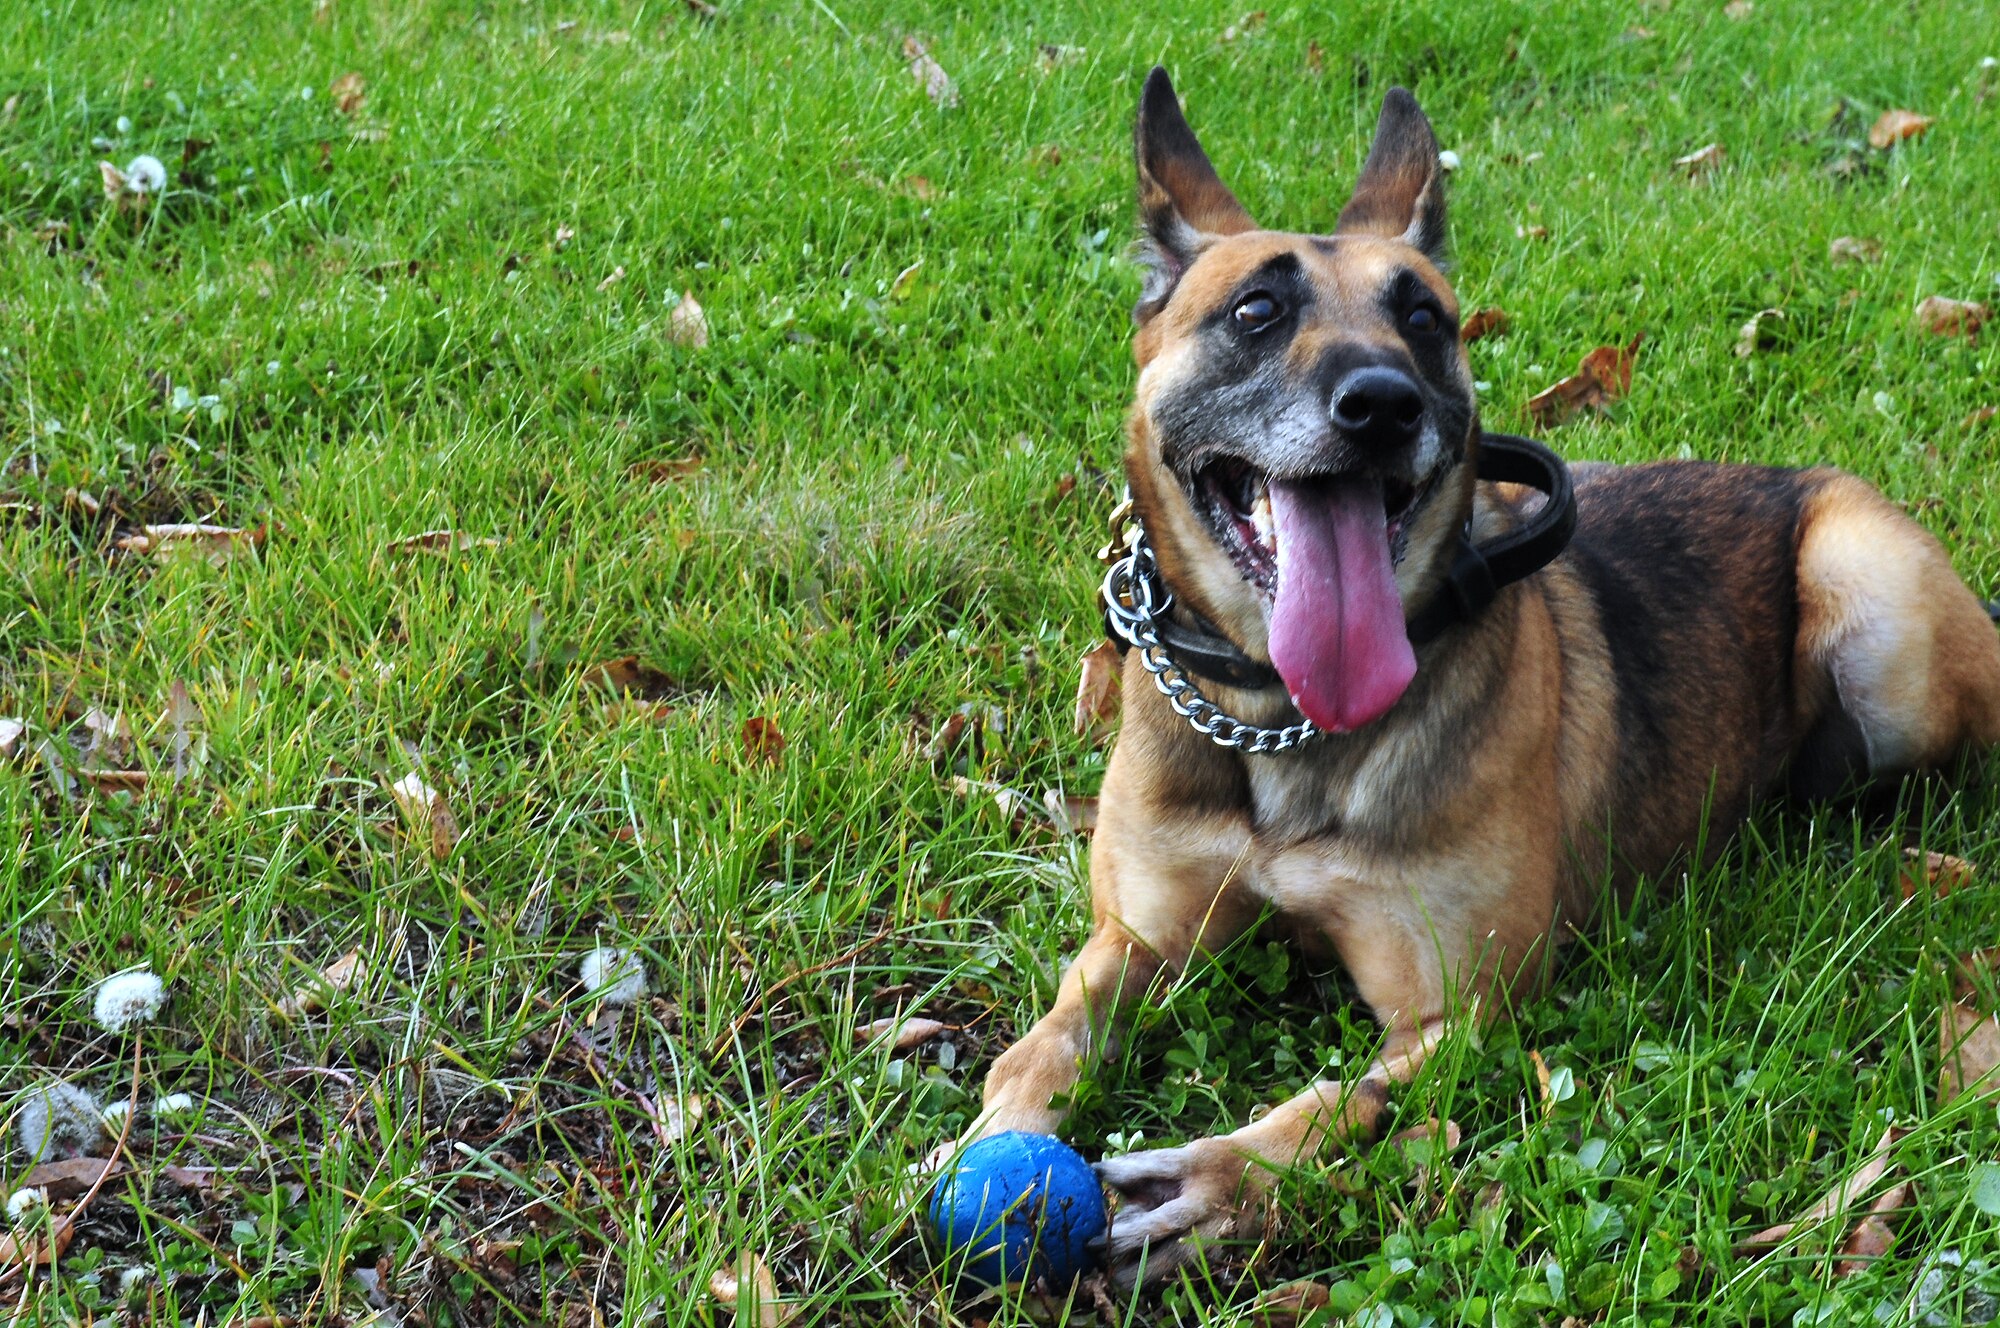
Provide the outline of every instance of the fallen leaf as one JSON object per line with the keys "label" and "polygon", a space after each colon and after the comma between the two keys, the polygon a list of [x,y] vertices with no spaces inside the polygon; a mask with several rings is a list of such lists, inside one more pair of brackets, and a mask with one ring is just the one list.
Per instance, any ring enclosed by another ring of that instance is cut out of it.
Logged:
{"label": "fallen leaf", "polygon": [[2000,1067],[2000,1021],[1982,1006],[1983,989],[1978,976],[1992,973],[2000,961],[2000,950],[1985,948],[1956,959],[1952,1000],[1944,1005],[1940,1020],[1940,1055],[1939,1103],[1944,1105],[1969,1087],[1979,1086],[1982,1092],[2000,1088],[2000,1078],[1994,1078],[1996,1067]]}
{"label": "fallen leaf", "polygon": [[654,483],[663,483],[684,480],[698,473],[704,465],[704,459],[697,454],[675,458],[646,460],[634,463],[627,468],[627,476]]}
{"label": "fallen leaf", "polygon": [[1837,236],[1829,242],[1829,258],[1834,264],[1851,263],[1874,264],[1880,262],[1883,256],[1883,246],[1878,239],[1850,236]]}
{"label": "fallen leaf", "polygon": [[1755,313],[1741,328],[1735,348],[1736,355],[1747,358],[1761,350],[1773,349],[1780,344],[1780,325],[1786,321],[1786,315],[1782,309],[1768,308]]}
{"label": "fallen leaf", "polygon": [[1747,18],[1753,11],[1753,6],[1750,0],[1732,0],[1722,8],[1724,15],[1732,20],[1739,21]]}
{"label": "fallen leaf", "polygon": [[11,759],[19,753],[27,728],[25,721],[11,717],[0,717],[0,759]]}
{"label": "fallen leaf", "polygon": [[365,964],[358,949],[352,949],[322,969],[310,982],[304,984],[278,1003],[277,1011],[282,1018],[291,1019],[323,1009],[329,997],[349,991],[363,977]]}
{"label": "fallen leaf", "polygon": [[349,72],[334,80],[327,91],[335,106],[341,114],[351,116],[359,112],[366,103],[365,83],[359,72]]}
{"label": "fallen leaf", "polygon": [[780,1328],[794,1316],[798,1307],[779,1302],[774,1278],[761,1256],[754,1252],[744,1251],[734,1269],[720,1269],[711,1277],[710,1292],[722,1307],[734,1313],[739,1324],[755,1324],[757,1328]]}
{"label": "fallen leaf", "polygon": [[13,1184],[15,1189],[44,1189],[51,1203],[79,1197],[103,1180],[115,1178],[127,1170],[120,1160],[91,1157],[77,1157],[48,1162],[34,1168]]}
{"label": "fallen leaf", "polygon": [[1074,707],[1073,731],[1080,736],[1095,738],[1116,722],[1121,708],[1120,691],[1123,661],[1122,653],[1108,640],[1100,642],[1082,655]]}
{"label": "fallen leaf", "polygon": [[709,0],[683,0],[684,5],[692,14],[701,19],[712,21],[721,18],[721,10]]}
{"label": "fallen leaf", "polygon": [[668,339],[673,344],[691,348],[703,348],[709,344],[710,336],[704,309],[692,294],[683,294],[669,314]]}
{"label": "fallen leaf", "polygon": [[391,794],[404,815],[412,839],[428,833],[430,851],[435,859],[443,860],[449,856],[461,833],[455,815],[443,794],[424,783],[418,774],[412,772],[390,786]]}
{"label": "fallen leaf", "polygon": [[867,1043],[887,1036],[894,1051],[907,1051],[944,1033],[947,1029],[946,1025],[934,1019],[919,1017],[906,1018],[886,1017],[856,1028],[854,1036],[857,1043]]}
{"label": "fallen leaf", "polygon": [[1905,849],[1903,854],[1904,862],[1899,872],[1899,883],[1902,899],[1911,899],[1921,890],[1935,897],[1941,898],[1976,882],[1977,874],[1972,864],[1962,858],[1935,852]]}
{"label": "fallen leaf", "polygon": [[914,36],[905,36],[902,49],[912,75],[934,104],[942,108],[952,108],[959,105],[960,97],[955,85],[945,71],[929,53],[925,43]]}
{"label": "fallen leaf", "polygon": [[583,671],[579,680],[584,687],[603,688],[623,695],[654,701],[680,696],[681,689],[667,673],[641,661],[637,655],[628,655],[594,664]]}
{"label": "fallen leaf", "polygon": [[1100,799],[1094,796],[1066,795],[1059,790],[1051,788],[1044,792],[1043,805],[1058,834],[1065,836],[1093,834],[1097,824]]}
{"label": "fallen leaf", "polygon": [[0,1271],[16,1267],[33,1267],[51,1263],[66,1251],[74,1235],[74,1229],[69,1216],[56,1220],[50,1228],[0,1234]]}
{"label": "fallen leaf", "polygon": [[596,290],[601,293],[606,291],[623,280],[626,274],[626,268],[621,264],[615,266],[609,274],[598,283]]}
{"label": "fallen leaf", "polygon": [[1323,49],[1317,39],[1309,40],[1306,56],[1306,73],[1316,76],[1324,73],[1325,58]]}
{"label": "fallen leaf", "polygon": [[1269,1328],[1282,1328],[1299,1323],[1315,1312],[1329,1308],[1331,1301],[1331,1290],[1322,1283],[1311,1281],[1295,1281],[1264,1292],[1251,1307],[1251,1321]]}
{"label": "fallen leaf", "polygon": [[1578,373],[1562,380],[1529,400],[1527,410],[1532,419],[1543,428],[1559,424],[1581,410],[1601,410],[1626,394],[1629,388],[1637,350],[1643,338],[1641,333],[1624,347],[1607,346],[1594,349],[1580,361]]}
{"label": "fallen leaf", "polygon": [[1703,175],[1717,168],[1725,158],[1727,152],[1720,143],[1710,143],[1674,160],[1675,166],[1691,177]]}
{"label": "fallen leaf", "polygon": [[255,546],[263,538],[263,531],[196,523],[145,525],[140,532],[120,538],[116,547],[137,554],[151,553],[162,556],[172,553],[194,554],[215,566],[221,566],[236,554]]}
{"label": "fallen leaf", "polygon": [[742,748],[747,758],[756,762],[775,763],[786,746],[786,741],[775,721],[764,717],[751,717],[742,724],[739,735]]}
{"label": "fallen leaf", "polygon": [[951,713],[918,749],[920,758],[933,765],[950,760],[969,736],[976,739],[981,728],[979,718],[962,708]]}
{"label": "fallen leaf", "polygon": [[418,551],[442,553],[463,552],[478,548],[499,548],[504,541],[493,537],[481,537],[447,528],[430,530],[391,541],[385,548],[385,552],[396,554]]}
{"label": "fallen leaf", "polygon": [[147,771],[140,769],[78,769],[77,774],[100,792],[106,793],[125,792],[137,793],[143,791],[149,786],[150,776]]}
{"label": "fallen leaf", "polygon": [[975,780],[962,776],[952,776],[951,786],[955,795],[970,801],[982,796],[990,796],[1004,818],[1016,824],[1035,813],[1037,804],[1028,795],[993,781]]}
{"label": "fallen leaf", "polygon": [[1990,422],[2000,417],[2000,406],[1987,406],[1973,410],[1961,422],[1961,429],[1970,430]]}
{"label": "fallen leaf", "polygon": [[554,234],[553,244],[555,249],[560,252],[574,239],[577,233],[575,229],[567,224],[558,224]]}
{"label": "fallen leaf", "polygon": [[1920,302],[1916,310],[1916,322],[1919,328],[1937,335],[1963,335],[1973,338],[1991,315],[1990,309],[1984,304],[1933,295]]}
{"label": "fallen leaf", "polygon": [[1853,1228],[1841,1246],[1841,1259],[1834,1268],[1835,1276],[1844,1277],[1863,1270],[1890,1251],[1894,1242],[1894,1232],[1888,1220],[1889,1215],[1907,1206],[1912,1188],[1910,1181],[1903,1181],[1886,1191],[1872,1204],[1868,1213]]}
{"label": "fallen leaf", "polygon": [[1886,150],[1901,142],[1924,134],[1934,123],[1933,118],[1903,109],[1892,109],[1883,112],[1870,129],[1868,135],[1869,144],[1879,150]]}
{"label": "fallen leaf", "polygon": [[662,1142],[671,1144],[686,1136],[689,1130],[700,1122],[704,1113],[703,1100],[697,1096],[661,1098],[658,1103],[665,1132]]}
{"label": "fallen leaf", "polygon": [[68,488],[63,495],[65,508],[74,506],[87,517],[95,518],[101,513],[101,502],[87,490]]}
{"label": "fallen leaf", "polygon": [[887,293],[888,299],[900,301],[905,298],[914,284],[916,278],[923,266],[923,260],[919,259],[902,269],[890,284]]}
{"label": "fallen leaf", "polygon": [[1531,1049],[1529,1053],[1530,1060],[1535,1072],[1540,1100],[1546,1103],[1550,1102],[1552,1095],[1551,1072],[1539,1050]]}
{"label": "fallen leaf", "polygon": [[1830,1217],[1849,1209],[1860,1196],[1882,1179],[1890,1167],[1890,1149],[1905,1131],[1893,1126],[1885,1128],[1874,1150],[1856,1171],[1833,1187],[1799,1218],[1769,1227],[1740,1241],[1735,1248],[1741,1254],[1780,1245],[1795,1233],[1822,1223]]}
{"label": "fallen leaf", "polygon": [[1255,32],[1263,26],[1267,16],[1266,11],[1258,10],[1247,14],[1241,19],[1227,26],[1220,35],[1220,40],[1224,43],[1230,43]]}
{"label": "fallen leaf", "polygon": [[1528,240],[1547,240],[1549,232],[1546,226],[1538,224],[1529,224],[1525,225],[1517,224],[1516,231],[1517,238]]}
{"label": "fallen leaf", "polygon": [[936,195],[935,187],[927,177],[920,175],[910,175],[903,178],[899,186],[901,191],[921,201],[928,202],[933,200]]}
{"label": "fallen leaf", "polygon": [[1461,336],[1463,341],[1470,343],[1492,335],[1503,335],[1510,330],[1510,319],[1504,310],[1496,306],[1478,309],[1466,317],[1461,326]]}

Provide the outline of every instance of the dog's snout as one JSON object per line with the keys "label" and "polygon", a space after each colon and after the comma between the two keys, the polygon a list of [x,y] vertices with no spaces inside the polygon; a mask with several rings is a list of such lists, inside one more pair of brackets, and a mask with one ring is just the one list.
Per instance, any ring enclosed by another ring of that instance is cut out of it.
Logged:
{"label": "dog's snout", "polygon": [[1339,381],[1332,392],[1331,417],[1334,424],[1361,445],[1388,446],[1407,444],[1415,439],[1424,411],[1423,397],[1414,379],[1400,370],[1385,366],[1368,366],[1354,370]]}

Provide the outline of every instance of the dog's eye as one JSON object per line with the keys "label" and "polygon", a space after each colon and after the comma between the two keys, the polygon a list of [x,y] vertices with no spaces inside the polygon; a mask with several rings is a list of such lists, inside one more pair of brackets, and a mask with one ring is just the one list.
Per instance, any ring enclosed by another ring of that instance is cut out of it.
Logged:
{"label": "dog's eye", "polygon": [[1284,312],[1275,298],[1264,292],[1253,293],[1241,301],[1232,312],[1232,320],[1239,329],[1246,331],[1257,331],[1276,321]]}
{"label": "dog's eye", "polygon": [[1437,315],[1427,306],[1419,305],[1410,310],[1406,317],[1406,323],[1413,330],[1420,333],[1429,333],[1437,330],[1439,323]]}

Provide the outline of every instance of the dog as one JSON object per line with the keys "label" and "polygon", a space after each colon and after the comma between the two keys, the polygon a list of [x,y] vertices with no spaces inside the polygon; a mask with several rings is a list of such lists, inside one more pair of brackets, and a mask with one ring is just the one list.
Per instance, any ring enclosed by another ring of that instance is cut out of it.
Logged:
{"label": "dog", "polygon": [[1551,951],[1600,905],[1698,851],[1705,824],[1732,825],[1767,791],[1820,798],[2000,742],[2000,636],[1935,539],[1865,482],[1838,471],[1682,462],[1564,467],[1546,452],[1483,433],[1453,290],[1444,276],[1445,206],[1437,141],[1412,95],[1389,90],[1361,175],[1330,236],[1262,230],[1216,174],[1160,68],[1144,84],[1135,133],[1144,286],[1135,313],[1136,384],[1124,463],[1140,539],[1111,583],[1110,609],[1127,643],[1124,716],[1104,781],[1091,862],[1092,929],[1049,1011],[993,1064],[969,1139],[1008,1130],[1055,1133],[1084,1068],[1116,1054],[1125,1018],[1145,992],[1273,914],[1332,949],[1386,1033],[1380,1058],[1348,1082],[1322,1081],[1232,1133],[1098,1163],[1101,1178],[1123,1197],[1101,1250],[1118,1282],[1153,1280],[1190,1260],[1205,1241],[1249,1232],[1274,1175],[1337,1140],[1365,1136],[1452,1021],[1489,1019],[1544,980]]}

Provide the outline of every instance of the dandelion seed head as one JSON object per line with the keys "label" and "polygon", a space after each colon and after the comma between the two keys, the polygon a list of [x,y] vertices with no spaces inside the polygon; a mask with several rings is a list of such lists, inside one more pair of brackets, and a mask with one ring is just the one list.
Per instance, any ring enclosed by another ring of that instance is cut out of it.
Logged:
{"label": "dandelion seed head", "polygon": [[114,1135],[123,1130],[126,1119],[131,1114],[131,1104],[129,1100],[117,1100],[104,1105],[101,1114],[103,1128]]}
{"label": "dandelion seed head", "polygon": [[99,1139],[103,1129],[100,1103],[90,1092],[58,1079],[33,1088],[20,1100],[16,1112],[17,1143],[31,1164],[38,1164],[60,1153],[69,1156],[79,1155]]}
{"label": "dandelion seed head", "polygon": [[134,1025],[150,1022],[166,1003],[165,983],[149,970],[141,968],[107,977],[99,986],[94,1001],[94,1017],[107,1032],[118,1033]]}
{"label": "dandelion seed head", "polygon": [[644,996],[647,989],[647,976],[643,961],[637,954],[619,948],[600,946],[585,956],[579,967],[579,974],[588,994],[612,1005],[631,1005]]}
{"label": "dandelion seed head", "polygon": [[167,182],[166,169],[161,160],[149,154],[142,154],[130,160],[124,172],[127,190],[136,194],[158,194],[165,189]]}
{"label": "dandelion seed head", "polygon": [[48,1204],[48,1191],[41,1187],[27,1187],[15,1191],[9,1195],[5,1207],[7,1220],[11,1225],[20,1226],[32,1212]]}
{"label": "dandelion seed head", "polygon": [[196,1109],[193,1097],[186,1093],[172,1093],[159,1098],[152,1104],[152,1112],[157,1117],[163,1117],[190,1114]]}

